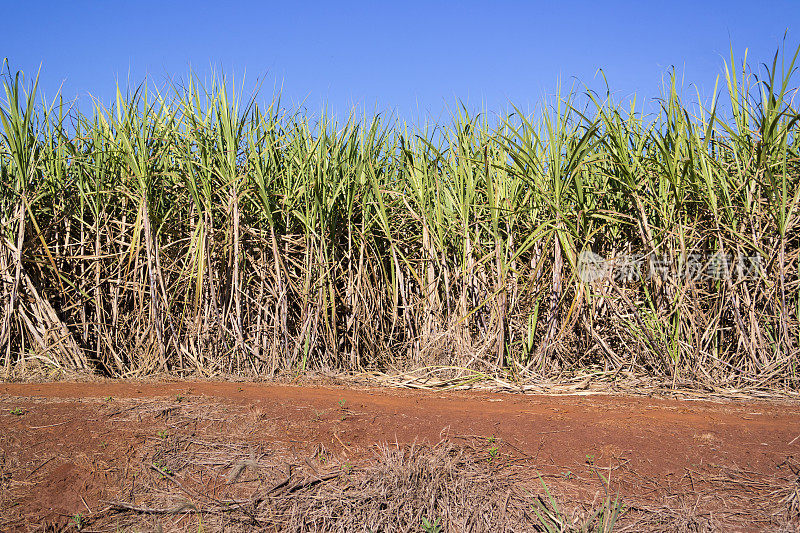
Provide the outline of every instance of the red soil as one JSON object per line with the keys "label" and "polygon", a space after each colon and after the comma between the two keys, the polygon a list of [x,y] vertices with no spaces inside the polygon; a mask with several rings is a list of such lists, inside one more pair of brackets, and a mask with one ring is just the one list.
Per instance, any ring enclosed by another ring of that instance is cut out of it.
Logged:
{"label": "red soil", "polygon": [[164,426],[165,411],[125,416],[148,402],[159,401],[179,405],[202,405],[210,415],[196,420],[192,435],[264,444],[291,454],[308,453],[319,445],[357,461],[369,457],[375,443],[435,443],[444,438],[496,438],[507,457],[518,458],[552,479],[571,479],[576,495],[593,483],[591,467],[609,467],[614,489],[625,495],[658,504],[665,496],[698,489],[695,484],[709,484],[724,471],[762,479],[777,479],[787,473],[786,459],[800,455],[800,405],[787,403],[693,401],[608,395],[556,396],[462,392],[431,392],[385,389],[202,382],[152,383],[60,383],[0,384],[0,529],[34,529],[34,524],[64,523],[75,513],[93,513],[114,496],[105,489],[126,474],[111,467],[126,462]]}

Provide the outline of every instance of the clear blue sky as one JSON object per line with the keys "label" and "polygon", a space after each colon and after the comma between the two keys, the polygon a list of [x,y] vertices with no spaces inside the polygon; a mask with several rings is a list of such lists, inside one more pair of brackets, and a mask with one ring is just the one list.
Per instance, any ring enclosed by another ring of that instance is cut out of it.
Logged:
{"label": "clear blue sky", "polygon": [[500,112],[511,102],[528,111],[554,92],[558,78],[568,86],[576,78],[594,87],[602,87],[594,73],[601,67],[619,98],[636,92],[641,100],[657,97],[662,77],[673,64],[685,77],[686,85],[696,84],[704,95],[710,93],[732,43],[738,56],[748,47],[750,58],[759,62],[770,61],[788,29],[787,49],[800,45],[800,4],[794,1],[548,2],[309,2],[104,1],[32,2],[3,2],[4,25],[0,58],[8,57],[11,69],[34,73],[42,65],[41,88],[51,98],[62,83],[65,97],[80,97],[79,104],[88,111],[89,93],[107,101],[113,96],[116,81],[138,83],[146,75],[158,85],[168,77],[184,79],[190,67],[203,77],[214,67],[251,83],[262,77],[264,100],[282,85],[284,103],[293,106],[302,101],[313,114],[325,106],[342,116],[352,106],[394,112],[398,117],[412,121],[426,114],[436,119],[459,98],[471,108]]}

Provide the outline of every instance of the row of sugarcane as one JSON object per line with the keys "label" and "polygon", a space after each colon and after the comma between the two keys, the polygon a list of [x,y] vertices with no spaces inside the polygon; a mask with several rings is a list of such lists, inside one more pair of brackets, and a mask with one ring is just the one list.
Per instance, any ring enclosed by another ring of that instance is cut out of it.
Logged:
{"label": "row of sugarcane", "polygon": [[[191,76],[187,84],[154,90],[146,84],[84,114],[61,100],[39,101],[36,81],[6,74],[0,154],[0,374],[7,378],[44,369],[76,369],[123,377],[160,373],[257,376],[316,370],[470,369],[525,379],[584,368],[615,376],[620,371],[709,386],[794,387],[800,344],[799,244],[800,150],[792,61],[780,66],[777,57],[760,76],[744,62],[727,64],[721,99],[692,107],[683,104],[674,75],[652,115],[592,93],[557,95],[534,117],[517,111],[493,123],[460,107],[448,125],[416,126],[365,118],[339,123],[282,108],[277,99],[263,106],[256,95],[247,100],[222,79],[204,86]],[[687,258],[730,258],[726,276],[686,276]],[[583,276],[587,251],[615,266],[597,278]],[[619,276],[617,266],[633,256],[640,259],[634,275]],[[666,276],[649,269],[656,257],[667,262]],[[749,261],[747,270],[733,268],[742,256]]]}

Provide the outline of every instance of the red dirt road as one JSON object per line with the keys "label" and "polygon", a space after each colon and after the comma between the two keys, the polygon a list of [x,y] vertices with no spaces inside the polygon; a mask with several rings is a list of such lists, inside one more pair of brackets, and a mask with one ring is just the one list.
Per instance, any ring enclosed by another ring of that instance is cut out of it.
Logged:
{"label": "red dirt road", "polygon": [[356,461],[369,456],[375,443],[438,443],[442,438],[497,441],[504,456],[523,462],[552,480],[563,480],[568,493],[596,492],[592,468],[605,469],[619,494],[654,505],[689,491],[714,495],[740,478],[763,484],[791,480],[790,461],[800,456],[800,405],[788,403],[691,401],[606,395],[556,396],[462,392],[427,392],[392,389],[207,382],[145,383],[60,383],[0,384],[0,508],[0,530],[28,528],[37,521],[62,521],[75,513],[95,510],[112,497],[105,488],[110,467],[154,438],[173,412],[196,410],[191,434],[233,442],[261,443],[294,455],[310,453],[319,446]]}

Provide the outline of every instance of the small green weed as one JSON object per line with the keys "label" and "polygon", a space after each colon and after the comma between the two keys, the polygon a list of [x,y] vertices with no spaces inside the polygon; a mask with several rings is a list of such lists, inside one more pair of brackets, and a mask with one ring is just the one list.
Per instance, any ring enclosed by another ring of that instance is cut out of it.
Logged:
{"label": "small green weed", "polygon": [[442,527],[440,524],[440,519],[436,518],[433,522],[427,521],[429,520],[423,516],[422,521],[422,528],[425,533],[439,533],[442,531]]}
{"label": "small green weed", "polygon": [[488,448],[488,452],[489,456],[487,459],[488,462],[491,462],[495,460],[499,457],[499,448],[496,446],[492,446]]}
{"label": "small green weed", "polygon": [[70,522],[75,526],[78,531],[82,530],[84,526],[84,521],[83,516],[79,513],[75,513],[71,518]]}
{"label": "small green weed", "polygon": [[612,502],[612,498],[608,495],[601,505],[584,521],[582,525],[571,523],[559,508],[549,489],[540,474],[539,478],[546,494],[546,499],[540,496],[535,499],[532,507],[541,527],[548,533],[565,533],[594,531],[598,533],[612,533],[617,519],[624,510],[622,504],[617,496]]}
{"label": "small green weed", "polygon": [[172,475],[173,471],[166,466],[166,461],[161,459],[153,461],[152,466],[160,473],[162,478],[166,478],[168,475]]}

